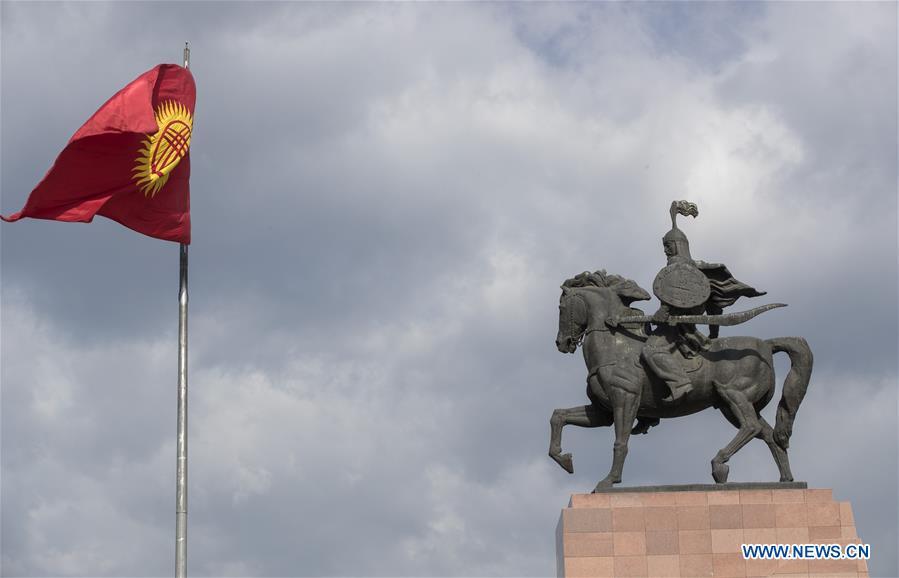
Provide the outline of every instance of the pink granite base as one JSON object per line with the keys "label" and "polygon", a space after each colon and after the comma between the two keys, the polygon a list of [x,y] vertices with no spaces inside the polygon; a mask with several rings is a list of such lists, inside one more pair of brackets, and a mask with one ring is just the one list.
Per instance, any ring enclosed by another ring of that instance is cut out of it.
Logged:
{"label": "pink granite base", "polygon": [[740,544],[860,543],[849,502],[835,502],[830,489],[792,489],[728,490],[710,491],[670,491],[571,495],[570,506],[562,511],[557,534],[558,573],[567,578],[594,577],[756,577],[765,576],[792,577],[825,576],[829,577],[868,577],[867,562],[851,560],[743,560]]}

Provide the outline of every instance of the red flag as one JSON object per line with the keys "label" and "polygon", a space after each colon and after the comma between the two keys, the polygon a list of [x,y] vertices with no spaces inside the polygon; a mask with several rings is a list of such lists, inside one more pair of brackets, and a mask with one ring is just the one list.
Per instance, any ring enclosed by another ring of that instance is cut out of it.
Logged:
{"label": "red flag", "polygon": [[108,100],[72,137],[44,178],[31,193],[23,209],[2,220],[15,221],[25,217],[74,222],[91,222],[95,214],[103,215],[147,236],[190,244],[189,185],[189,151],[196,94],[194,80],[188,69],[173,64],[161,64],[141,75]]}

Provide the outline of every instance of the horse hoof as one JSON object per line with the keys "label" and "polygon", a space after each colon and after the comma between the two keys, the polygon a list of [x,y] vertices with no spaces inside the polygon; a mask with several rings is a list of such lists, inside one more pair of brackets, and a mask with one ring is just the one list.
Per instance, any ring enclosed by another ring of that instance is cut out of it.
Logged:
{"label": "horse hoof", "polygon": [[713,464],[712,469],[712,473],[715,483],[726,483],[729,473],[729,466],[723,463]]}
{"label": "horse hoof", "polygon": [[613,484],[621,482],[620,480],[616,481],[610,478],[605,478],[598,483],[592,493],[596,493],[601,490],[612,488]]}
{"label": "horse hoof", "polygon": [[552,458],[566,471],[570,474],[573,474],[573,466],[572,455],[569,453],[558,455],[551,455]]}

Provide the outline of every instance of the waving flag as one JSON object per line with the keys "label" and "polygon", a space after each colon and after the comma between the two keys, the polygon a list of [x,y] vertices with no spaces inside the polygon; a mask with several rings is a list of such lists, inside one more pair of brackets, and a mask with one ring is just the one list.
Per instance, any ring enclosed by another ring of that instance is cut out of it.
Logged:
{"label": "waving flag", "polygon": [[101,215],[148,236],[186,244],[190,243],[189,184],[190,167],[189,156],[196,92],[193,77],[187,68],[170,64],[161,64],[144,73],[113,96],[74,134],[44,178],[31,193],[23,209],[2,220],[15,221],[25,217],[73,222],[90,222],[95,215]]}

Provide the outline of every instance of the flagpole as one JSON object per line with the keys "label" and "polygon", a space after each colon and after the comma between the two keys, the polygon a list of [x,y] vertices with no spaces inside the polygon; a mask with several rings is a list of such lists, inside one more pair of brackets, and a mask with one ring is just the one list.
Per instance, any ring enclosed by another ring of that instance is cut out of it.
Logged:
{"label": "flagpole", "polygon": [[[175,574],[176,578],[185,578],[186,574],[187,491],[187,405],[188,327],[188,245],[181,242],[180,247],[179,327],[177,418],[177,455],[176,478],[176,537]],[[186,41],[183,54],[184,68],[189,68],[190,52],[189,45]]]}

